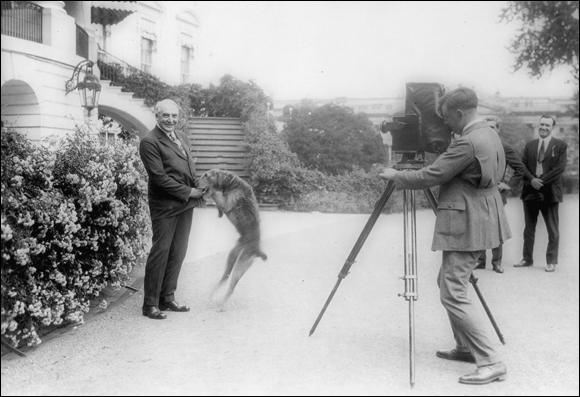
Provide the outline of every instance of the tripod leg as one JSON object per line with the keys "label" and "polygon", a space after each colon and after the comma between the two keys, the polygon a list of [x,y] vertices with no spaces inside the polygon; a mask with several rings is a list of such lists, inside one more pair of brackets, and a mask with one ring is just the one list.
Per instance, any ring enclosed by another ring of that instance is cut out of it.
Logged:
{"label": "tripod leg", "polygon": [[363,245],[382,211],[395,188],[394,181],[389,181],[383,194],[379,200],[378,200],[372,213],[343,266],[338,276],[338,279],[331,293],[312,327],[310,331],[309,336],[313,334],[317,326],[325,312],[341,282],[348,274],[350,269]]}
{"label": "tripod leg", "polygon": [[[502,344],[505,344],[505,340],[483,296],[477,285],[478,279],[474,277],[473,273],[472,273],[469,281],[473,286],[480,301],[485,311],[493,326],[496,333]],[[431,206],[431,207],[437,216],[437,202],[433,194],[430,189],[425,189],[424,191]]]}
{"label": "tripod leg", "polygon": [[472,274],[471,274],[469,282],[472,284],[477,295],[480,300],[485,311],[492,324],[493,327],[501,343],[505,345],[505,340],[492,314],[477,284],[478,279]]}
{"label": "tripod leg", "polygon": [[[410,379],[411,388],[415,383],[415,336],[414,303],[418,298],[418,294],[417,257],[416,230],[416,211],[415,192],[404,190],[403,195],[404,200],[403,209],[404,215],[403,219],[404,225],[404,267],[405,273],[403,278],[405,283],[405,292],[399,295],[404,297],[409,303],[409,357]],[[408,203],[408,194],[410,194],[410,207]]]}

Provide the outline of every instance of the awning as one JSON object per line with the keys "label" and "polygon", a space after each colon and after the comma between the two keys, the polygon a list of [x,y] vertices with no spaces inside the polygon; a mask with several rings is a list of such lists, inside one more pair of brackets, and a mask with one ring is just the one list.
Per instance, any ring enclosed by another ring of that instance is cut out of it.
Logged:
{"label": "awning", "polygon": [[138,6],[137,1],[92,1],[91,14],[91,22],[96,24],[109,25],[117,24],[131,14],[138,10]]}

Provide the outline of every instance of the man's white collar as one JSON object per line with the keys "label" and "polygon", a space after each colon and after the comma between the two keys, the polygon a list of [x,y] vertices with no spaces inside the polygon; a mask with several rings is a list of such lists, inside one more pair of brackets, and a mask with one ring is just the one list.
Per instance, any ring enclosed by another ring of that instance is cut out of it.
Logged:
{"label": "man's white collar", "polygon": [[481,118],[476,118],[476,119],[472,121],[465,126],[462,131],[462,135],[467,129],[467,128],[474,124],[478,122],[483,121]]}

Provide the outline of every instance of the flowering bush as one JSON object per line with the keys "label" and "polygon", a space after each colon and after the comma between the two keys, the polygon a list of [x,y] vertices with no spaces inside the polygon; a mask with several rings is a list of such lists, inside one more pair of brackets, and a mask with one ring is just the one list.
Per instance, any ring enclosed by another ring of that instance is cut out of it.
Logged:
{"label": "flowering bush", "polygon": [[73,133],[61,139],[51,138],[39,146],[33,146],[19,133],[2,127],[1,216],[1,332],[15,347],[23,341],[30,345],[41,343],[38,333],[39,327],[70,322],[82,322],[84,313],[88,312],[90,300],[98,295],[108,283],[117,290],[130,278],[132,267],[138,259],[144,256],[150,230],[146,197],[146,175],[135,145],[116,140],[103,145],[87,126],[81,126]]}

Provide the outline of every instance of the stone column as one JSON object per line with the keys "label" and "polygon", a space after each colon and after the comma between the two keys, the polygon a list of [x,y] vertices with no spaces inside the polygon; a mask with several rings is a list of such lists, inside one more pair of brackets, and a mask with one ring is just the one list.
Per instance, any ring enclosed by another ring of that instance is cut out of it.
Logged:
{"label": "stone column", "polygon": [[42,19],[43,44],[66,51],[67,53],[76,54],[76,30],[74,17],[68,16],[64,8],[65,4],[63,1],[32,1],[43,8]]}

